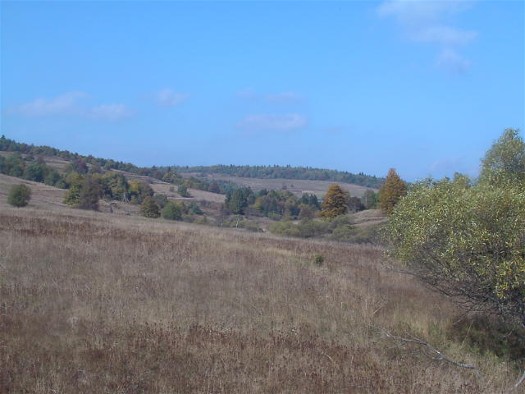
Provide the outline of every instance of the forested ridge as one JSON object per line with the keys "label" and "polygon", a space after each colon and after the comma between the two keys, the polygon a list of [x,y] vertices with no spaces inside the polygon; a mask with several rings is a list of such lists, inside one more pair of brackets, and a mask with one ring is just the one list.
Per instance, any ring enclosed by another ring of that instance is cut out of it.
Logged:
{"label": "forested ridge", "polygon": [[212,165],[214,166],[175,167],[176,171],[180,173],[219,174],[242,177],[265,179],[284,179],[317,180],[356,184],[362,186],[372,188],[380,188],[384,181],[384,178],[368,175],[361,173],[356,174],[344,171],[305,167],[280,166],[276,165],[260,166],[236,165]]}
{"label": "forested ridge", "polygon": [[327,181],[349,183],[376,189],[380,188],[384,181],[384,178],[368,175],[361,173],[356,174],[344,171],[306,167],[279,166],[275,165],[270,166],[228,165],[200,166],[162,166],[140,167],[130,163],[95,157],[91,155],[83,155],[47,146],[39,146],[20,142],[1,136],[0,141],[0,151],[15,152],[22,154],[37,156],[54,156],[69,161],[81,160],[89,164],[100,167],[105,170],[120,170],[144,176],[149,176],[161,180],[172,182],[174,176],[178,178],[177,173],[221,174],[242,177],[266,179],[322,180]]}

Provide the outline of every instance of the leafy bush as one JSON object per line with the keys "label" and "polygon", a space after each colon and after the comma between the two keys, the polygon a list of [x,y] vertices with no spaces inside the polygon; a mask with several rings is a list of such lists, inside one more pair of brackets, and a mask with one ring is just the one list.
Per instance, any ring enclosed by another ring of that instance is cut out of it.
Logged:
{"label": "leafy bush", "polygon": [[320,254],[315,254],[313,258],[313,263],[318,266],[322,266],[325,260],[324,256]]}
{"label": "leafy bush", "polygon": [[178,186],[178,190],[177,191],[180,196],[187,198],[192,196],[189,194],[187,186],[183,184],[182,184]]}
{"label": "leafy bush", "polygon": [[22,207],[27,206],[31,198],[31,189],[27,186],[23,184],[12,186],[8,194],[8,198],[7,200],[10,205],[17,207]]}
{"label": "leafy bush", "polygon": [[464,177],[458,177],[454,180],[428,181],[418,184],[396,206],[387,227],[387,238],[391,247],[391,255],[405,263],[429,284],[449,295],[457,296],[475,309],[491,308],[507,316],[511,316],[525,323],[525,223],[525,189],[518,187],[501,188],[488,184],[469,186]]}
{"label": "leafy bush", "polygon": [[180,205],[172,201],[170,201],[166,203],[166,205],[162,208],[161,212],[161,216],[165,219],[170,220],[182,220],[182,209]]}
{"label": "leafy bush", "polygon": [[296,224],[290,221],[284,221],[273,223],[269,228],[270,232],[275,234],[294,237],[307,238],[318,236],[325,234],[328,228],[328,223],[324,221],[305,219]]}
{"label": "leafy bush", "polygon": [[99,202],[101,194],[101,188],[100,184],[97,179],[96,179],[91,176],[86,176],[83,181],[81,187],[79,197],[79,201],[78,208],[85,209],[94,210],[98,210],[99,206]]}
{"label": "leafy bush", "polygon": [[157,218],[161,216],[160,211],[158,206],[155,202],[153,198],[150,196],[146,196],[144,199],[143,203],[141,205],[140,212],[144,217],[153,218]]}

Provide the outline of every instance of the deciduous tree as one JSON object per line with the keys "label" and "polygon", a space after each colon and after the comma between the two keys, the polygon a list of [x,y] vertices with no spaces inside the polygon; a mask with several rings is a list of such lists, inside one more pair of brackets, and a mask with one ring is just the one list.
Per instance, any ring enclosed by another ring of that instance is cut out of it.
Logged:
{"label": "deciduous tree", "polygon": [[487,152],[482,161],[482,170],[480,176],[480,181],[486,183],[503,187],[510,184],[521,184],[525,188],[525,143],[518,133],[518,130],[512,129],[506,129],[502,135]]}
{"label": "deciduous tree", "polygon": [[[525,189],[519,175],[515,170],[525,154],[525,144],[518,149],[514,144],[503,143],[509,136],[514,141],[517,135],[506,132],[488,152],[483,162],[485,172],[481,182],[472,186],[467,177],[458,175],[452,180],[446,179],[439,181],[428,180],[415,185],[399,203],[390,218],[387,227],[387,238],[390,244],[390,254],[411,268],[413,272],[435,288],[475,309],[491,309],[525,324]],[[488,165],[487,157],[492,164],[493,153],[497,151],[497,157],[504,158],[506,163],[517,163],[517,166]]]}
{"label": "deciduous tree", "polygon": [[331,219],[343,214],[347,213],[348,209],[348,204],[349,194],[342,189],[339,184],[332,184],[327,191],[324,197],[322,204],[322,208],[319,216]]}
{"label": "deciduous tree", "polygon": [[380,208],[387,214],[391,214],[395,206],[402,197],[406,194],[407,190],[407,186],[405,182],[400,178],[395,169],[390,169],[386,178],[384,184],[381,188],[379,194],[379,198]]}

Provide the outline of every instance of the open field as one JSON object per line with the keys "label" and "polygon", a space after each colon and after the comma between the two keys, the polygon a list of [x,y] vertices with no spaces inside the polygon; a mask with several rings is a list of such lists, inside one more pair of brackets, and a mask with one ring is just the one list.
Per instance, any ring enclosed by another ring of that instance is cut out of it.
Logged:
{"label": "open field", "polygon": [[[1,202],[0,213],[0,392],[96,392],[100,393],[169,392],[236,393],[256,392],[373,393],[504,393],[520,374],[514,364],[487,354],[481,356],[454,333],[453,323],[459,319],[459,311],[442,296],[429,292],[413,278],[385,267],[383,251],[376,247],[301,240],[136,217],[82,211],[46,205],[38,191],[27,208],[14,209]],[[478,372],[433,359],[423,347],[391,338],[388,333],[405,337],[416,336],[439,348],[451,359],[477,365]]]}

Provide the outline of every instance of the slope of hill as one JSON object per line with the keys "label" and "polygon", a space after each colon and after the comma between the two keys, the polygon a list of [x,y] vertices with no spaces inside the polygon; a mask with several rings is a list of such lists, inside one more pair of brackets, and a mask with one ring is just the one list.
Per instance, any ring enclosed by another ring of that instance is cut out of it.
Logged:
{"label": "slope of hill", "polygon": [[[132,164],[112,160],[77,154],[47,146],[36,146],[17,142],[2,136],[0,140],[0,156],[4,159],[14,152],[18,153],[25,157],[37,157],[43,159],[50,167],[62,172],[72,163],[80,161],[91,167],[97,167],[101,170],[107,170],[122,171],[127,173],[175,183],[182,181],[181,174],[186,178],[193,176],[197,177],[194,187],[203,190],[207,190],[211,181],[216,180],[228,182],[243,186],[250,186],[256,190],[265,189],[280,189],[285,185],[291,189],[295,194],[299,194],[303,191],[323,195],[329,184],[336,182],[342,184],[352,195],[360,197],[367,188],[377,190],[385,179],[360,173],[356,174],[333,170],[304,167],[260,166],[231,166],[221,165],[205,167],[162,166],[144,167],[138,167]],[[200,179],[204,184],[198,185]]]}
{"label": "slope of hill", "polygon": [[[410,276],[388,269],[381,248],[319,241],[276,238],[272,236],[129,216],[111,216],[98,212],[76,210],[48,203],[48,188],[37,189],[29,208],[0,207],[0,295],[0,336],[2,343],[0,392],[217,392],[240,393],[252,392],[467,393],[505,393],[518,374],[515,364],[470,347],[467,340],[472,323],[443,296],[429,291]],[[414,338],[437,347],[450,359],[475,365],[479,373],[436,358]],[[2,177],[3,185],[13,180]]]}

